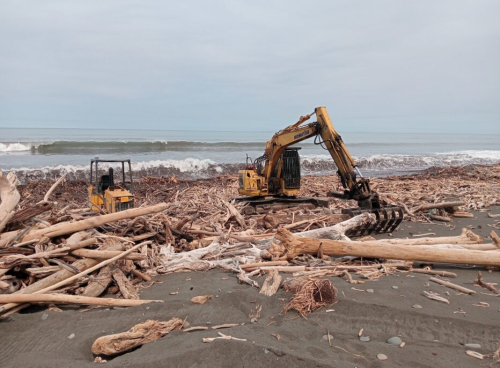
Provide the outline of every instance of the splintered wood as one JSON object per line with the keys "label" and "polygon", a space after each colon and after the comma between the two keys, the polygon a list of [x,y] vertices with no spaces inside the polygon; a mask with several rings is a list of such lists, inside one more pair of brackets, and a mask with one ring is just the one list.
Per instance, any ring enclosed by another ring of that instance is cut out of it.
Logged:
{"label": "splintered wood", "polygon": [[99,337],[93,344],[92,349],[93,354],[98,355],[112,356],[118,354],[123,353],[137,347],[157,340],[168,333],[173,330],[178,330],[182,328],[183,322],[180,318],[173,318],[170,320],[165,322],[150,320],[136,325],[126,332]]}

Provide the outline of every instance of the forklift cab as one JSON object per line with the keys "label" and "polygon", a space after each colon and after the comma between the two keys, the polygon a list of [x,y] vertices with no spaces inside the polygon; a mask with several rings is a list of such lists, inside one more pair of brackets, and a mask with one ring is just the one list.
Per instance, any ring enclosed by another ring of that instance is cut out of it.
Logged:
{"label": "forklift cab", "polygon": [[[96,211],[112,213],[132,208],[134,207],[134,192],[131,165],[130,159],[122,160],[117,159],[109,160],[96,158],[91,160],[90,175],[89,197],[91,208]],[[118,164],[121,168],[121,184],[115,184],[115,179],[113,164]],[[106,173],[99,172],[99,163],[111,164]],[[129,180],[126,180],[127,176]]]}

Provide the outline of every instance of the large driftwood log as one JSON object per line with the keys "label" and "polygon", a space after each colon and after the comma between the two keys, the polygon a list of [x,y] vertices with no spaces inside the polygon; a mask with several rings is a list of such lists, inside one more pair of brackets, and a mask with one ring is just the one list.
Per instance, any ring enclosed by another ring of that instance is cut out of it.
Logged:
{"label": "large driftwood log", "polygon": [[347,241],[340,241],[321,239],[298,238],[285,229],[279,229],[276,238],[280,240],[285,250],[285,256],[290,259],[300,254],[316,254],[321,243],[323,246],[323,253],[327,255],[344,256],[350,256],[391,259],[445,263],[468,264],[496,266],[500,266],[500,252],[489,252],[473,250],[447,249],[426,246],[410,247],[402,245],[384,244],[370,244],[369,242]]}
{"label": "large driftwood log", "polygon": [[139,299],[139,297],[136,289],[135,288],[120,269],[116,269],[112,272],[112,276],[116,283],[122,295],[125,299]]}
{"label": "large driftwood log", "polygon": [[[167,203],[161,203],[156,205],[140,208],[136,208],[100,216],[95,216],[91,218],[70,223],[62,223],[43,229],[30,232],[23,237],[18,241],[27,241],[33,239],[45,237],[51,238],[93,228],[107,223],[140,216],[152,213],[161,212],[167,208]],[[4,246],[14,239],[19,232],[11,232],[0,235],[0,247]]]}
{"label": "large driftwood log", "polygon": [[[369,224],[374,224],[376,220],[376,215],[368,213],[364,213],[329,227],[321,228],[293,234],[298,237],[317,238],[321,239],[344,240],[350,240],[345,234],[348,230]],[[262,239],[255,242],[260,249],[265,248],[275,241],[275,238],[268,238],[266,239]]]}
{"label": "large driftwood log", "polygon": [[18,191],[16,186],[17,182],[17,178],[14,173],[10,173],[5,176],[0,169],[0,232],[1,233],[9,218],[13,216],[14,212],[13,212],[20,199],[20,195]]}
{"label": "large driftwood log", "polygon": [[[96,297],[100,296],[108,287],[112,281],[112,273],[115,268],[116,264],[111,264],[100,269],[96,277],[90,279],[90,280],[82,294],[83,296]],[[122,250],[122,244],[115,238],[107,238],[100,248],[102,250],[107,250],[105,251],[120,249],[118,250]]]}
{"label": "large driftwood log", "polygon": [[147,320],[146,322],[138,324],[131,328],[129,331],[100,337],[93,343],[92,348],[93,354],[111,356],[128,351],[134,348],[153,341],[157,340],[171,331],[181,329],[184,322],[178,318],[174,318],[168,321],[163,322],[152,320]]}
{"label": "large driftwood log", "polygon": [[164,302],[161,300],[139,300],[104,298],[90,297],[60,294],[11,294],[9,295],[0,295],[0,303],[45,303],[68,304],[94,305],[107,306],[135,306],[152,302]]}
{"label": "large driftwood log", "polygon": [[89,282],[87,286],[82,294],[84,296],[93,297],[97,297],[103,293],[108,287],[112,281],[112,275],[113,267],[108,265],[102,268],[99,272],[96,277],[92,278]]}

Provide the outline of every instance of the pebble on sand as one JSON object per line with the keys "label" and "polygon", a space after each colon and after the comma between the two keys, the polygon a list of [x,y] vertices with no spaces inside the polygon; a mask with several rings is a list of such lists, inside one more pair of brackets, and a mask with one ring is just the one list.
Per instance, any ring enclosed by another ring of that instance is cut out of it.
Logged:
{"label": "pebble on sand", "polygon": [[463,345],[465,346],[463,347],[474,349],[481,349],[481,345],[476,343],[468,343]]}
{"label": "pebble on sand", "polygon": [[392,286],[392,289],[398,289],[398,286]]}
{"label": "pebble on sand", "polygon": [[402,342],[402,341],[399,337],[395,336],[390,338],[386,341],[388,344],[395,345],[399,346]]}
{"label": "pebble on sand", "polygon": [[416,309],[420,309],[423,307],[421,305],[415,304],[411,307]]}
{"label": "pebble on sand", "polygon": [[370,293],[374,293],[374,289],[366,289],[366,292]]}
{"label": "pebble on sand", "polygon": [[388,359],[386,355],[385,354],[381,354],[381,353],[377,355],[377,358],[382,361],[385,360],[387,360]]}
{"label": "pebble on sand", "polygon": [[370,341],[370,337],[368,336],[362,336],[358,339],[363,342],[367,342]]}

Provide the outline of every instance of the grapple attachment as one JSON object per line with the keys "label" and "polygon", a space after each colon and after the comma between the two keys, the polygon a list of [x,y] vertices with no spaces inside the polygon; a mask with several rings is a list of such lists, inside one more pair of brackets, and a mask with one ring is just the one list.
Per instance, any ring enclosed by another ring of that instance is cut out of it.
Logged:
{"label": "grapple attachment", "polygon": [[403,212],[401,207],[395,206],[382,206],[381,208],[375,209],[354,208],[350,209],[343,209],[341,213],[351,215],[353,217],[366,212],[376,214],[376,224],[367,224],[350,230],[346,232],[346,236],[351,237],[359,237],[372,234],[385,233],[391,233],[399,226],[403,219]]}

